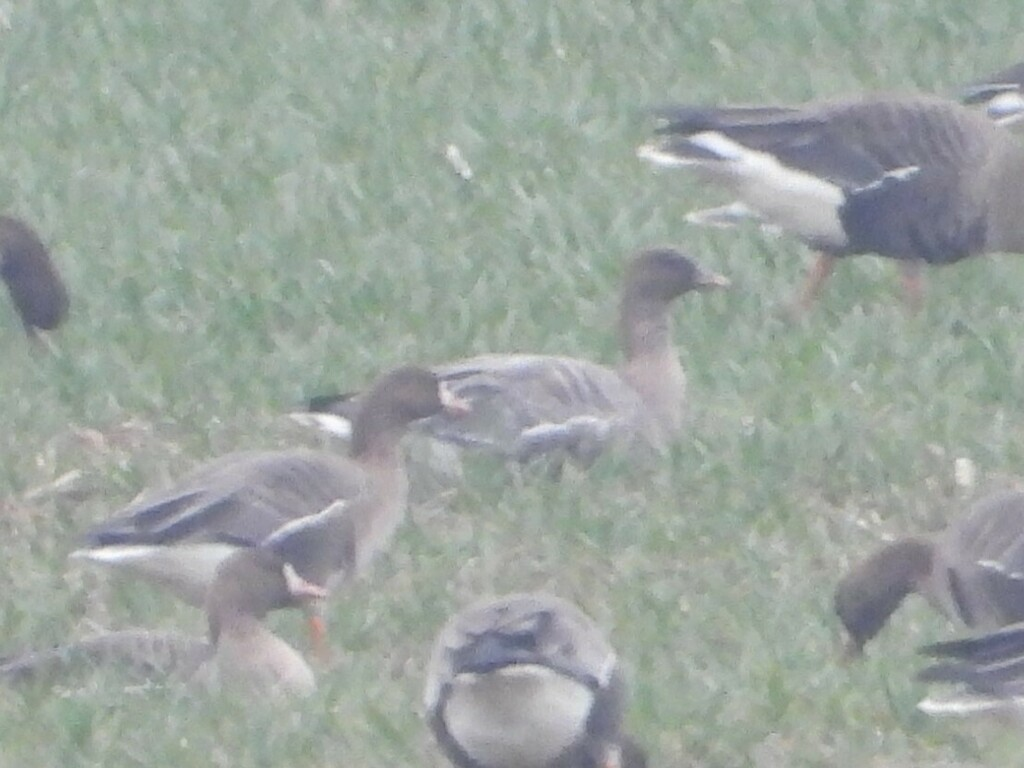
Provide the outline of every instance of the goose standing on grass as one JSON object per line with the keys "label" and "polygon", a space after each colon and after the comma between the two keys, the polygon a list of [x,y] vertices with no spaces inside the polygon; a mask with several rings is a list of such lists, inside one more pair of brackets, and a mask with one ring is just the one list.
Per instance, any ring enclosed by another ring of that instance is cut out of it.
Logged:
{"label": "goose standing on grass", "polygon": [[690,213],[688,221],[726,226],[739,219],[752,218],[796,236],[820,253],[793,308],[805,311],[813,302],[841,256],[873,253],[901,261],[905,297],[912,308],[921,304],[921,264],[949,264],[974,255],[993,252],[1024,253],[1024,145],[982,115],[956,103],[932,97],[869,96],[862,98],[793,106],[733,107],[679,107],[662,110],[658,137],[639,148],[638,155],[658,166],[692,168],[738,197],[731,205]]}
{"label": "goose standing on grass", "polygon": [[425,705],[430,726],[444,754],[459,768],[643,768],[647,763],[643,750],[621,732],[626,698],[624,678],[616,654],[595,623],[572,603],[544,593],[527,593],[479,601],[453,616],[439,632],[427,670]]}
{"label": "goose standing on grass", "polygon": [[930,696],[918,704],[921,710],[932,715],[970,715],[980,713],[1012,712],[1018,715],[1024,713],[1024,624],[1017,624],[979,636],[938,643],[919,649],[919,653],[941,659],[918,673],[918,680],[929,683],[941,683],[954,686],[954,690],[943,695]]}
{"label": "goose standing on grass", "polygon": [[1024,119],[1024,61],[976,82],[964,89],[961,95],[963,103],[969,105],[984,105],[987,116],[1000,125],[1011,125]]}
{"label": "goose standing on grass", "polygon": [[354,532],[343,505],[337,502],[326,510],[288,522],[255,547],[239,549],[218,564],[204,602],[208,620],[208,641],[173,633],[132,630],[109,632],[52,649],[9,658],[0,663],[0,680],[19,682],[60,679],[77,670],[114,667],[128,675],[156,681],[197,679],[206,684],[251,686],[293,694],[308,694],[315,689],[314,673],[299,653],[263,625],[263,619],[271,611],[287,608],[302,608],[314,615],[318,602],[327,596],[326,582],[330,575],[345,565],[346,542]]}
{"label": "goose standing on grass", "polygon": [[[671,247],[643,250],[632,259],[623,284],[619,308],[619,329],[626,360],[616,369],[578,358],[529,354],[488,354],[436,366],[433,371],[459,397],[471,403],[471,417],[440,413],[417,425],[435,439],[460,446],[494,452],[523,463],[539,455],[565,452],[581,464],[588,464],[612,441],[626,439],[664,451],[683,425],[686,401],[686,378],[672,342],[671,302],[685,293],[728,286],[728,279],[702,269],[691,259]],[[311,410],[344,416],[359,405],[360,395],[316,397],[310,404]]]}
{"label": "goose standing on grass", "polygon": [[428,370],[406,366],[381,377],[368,392],[354,421],[351,455],[347,459],[325,451],[293,450],[234,453],[201,466],[164,492],[151,493],[87,534],[85,545],[71,557],[99,563],[160,584],[194,606],[202,605],[220,562],[240,548],[253,547],[290,522],[320,512],[338,502],[352,534],[344,538],[339,570],[350,576],[361,574],[374,556],[386,547],[404,516],[408,483],[399,442],[411,422],[447,410],[463,413],[466,405]]}
{"label": "goose standing on grass", "polygon": [[31,227],[16,219],[6,216],[0,216],[0,275],[4,281],[27,334],[31,340],[40,340],[39,332],[53,330],[65,320],[69,307],[68,293],[45,245]]}
{"label": "goose standing on grass", "polygon": [[933,534],[903,538],[887,544],[845,575],[835,591],[834,607],[850,639],[847,648],[849,655],[859,655],[867,642],[877,635],[905,598],[912,592],[920,594],[937,610],[949,618],[971,628],[987,630],[1024,620],[1024,491],[1003,491],[983,498],[943,530]]}

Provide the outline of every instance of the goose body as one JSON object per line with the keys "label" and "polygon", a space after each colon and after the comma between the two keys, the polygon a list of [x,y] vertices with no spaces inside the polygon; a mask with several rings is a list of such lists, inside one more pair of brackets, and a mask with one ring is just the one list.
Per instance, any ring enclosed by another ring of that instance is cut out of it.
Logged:
{"label": "goose body", "polygon": [[646,759],[639,747],[621,733],[626,692],[616,654],[593,621],[572,604],[545,593],[526,593],[479,601],[453,616],[439,633],[429,662],[424,699],[430,725],[444,754],[460,768],[643,768]]}
{"label": "goose body", "polygon": [[[690,290],[703,290],[729,285],[724,277],[704,270],[678,251],[666,248],[641,251],[631,262],[624,281],[619,306],[619,327],[625,359],[616,369],[576,357],[519,353],[482,355],[433,366],[432,370],[458,397],[470,403],[470,414],[439,413],[416,426],[436,440],[462,447],[496,453],[522,463],[541,455],[568,456],[586,465],[611,443],[622,442],[664,450],[682,427],[686,411],[686,377],[672,343],[670,305],[677,298]],[[359,403],[359,395],[315,398],[310,409],[344,416]]]}
{"label": "goose body", "polygon": [[850,651],[859,653],[867,642],[881,630],[906,596],[918,592],[934,608],[954,622],[978,630],[993,629],[1024,620],[1024,491],[1006,491],[993,494],[980,500],[942,531],[930,535],[907,537],[888,544],[851,569],[840,582],[835,593],[835,609],[850,638]]}
{"label": "goose body", "polygon": [[902,261],[908,298],[917,301],[919,264],[949,264],[974,255],[993,252],[1024,253],[1024,146],[983,116],[954,102],[928,96],[869,96],[861,98],[788,106],[740,107],[680,107],[663,110],[657,136],[638,150],[639,156],[661,167],[690,168],[735,195],[737,201],[725,207],[696,212],[688,217],[698,223],[729,223],[747,216],[792,234],[822,253],[799,300],[800,307],[808,307],[829,275],[837,257],[870,252]]}
{"label": "goose body", "polygon": [[205,639],[179,633],[140,629],[130,629],[105,632],[55,647],[7,656],[0,663],[0,680],[17,684],[36,684],[46,681],[63,681],[72,674],[98,669],[115,668],[129,679],[155,682],[178,678],[187,679],[211,658],[214,649]]}
{"label": "goose body", "polygon": [[150,493],[86,535],[84,545],[71,556],[122,570],[162,585],[192,605],[202,606],[218,566],[236,550],[255,546],[293,520],[310,517],[341,501],[345,504],[334,509],[347,520],[351,535],[345,541],[346,552],[339,553],[339,569],[352,576],[362,572],[377,553],[386,547],[403,518],[407,496],[407,480],[399,442],[410,422],[449,407],[460,407],[432,372],[407,367],[382,377],[371,390],[357,417],[351,457],[303,449],[233,453],[203,465],[164,491]]}
{"label": "goose body", "polygon": [[331,575],[342,568],[354,529],[343,505],[336,503],[323,511],[291,520],[253,547],[237,549],[218,563],[203,602],[209,629],[206,640],[173,633],[133,630],[109,632],[50,649],[23,654],[0,660],[0,680],[16,683],[63,679],[76,670],[114,667],[119,672],[154,681],[183,680],[209,687],[249,689],[305,695],[316,689],[315,675],[301,654],[262,623],[269,611],[300,607],[315,616],[315,607],[328,593],[326,584]]}

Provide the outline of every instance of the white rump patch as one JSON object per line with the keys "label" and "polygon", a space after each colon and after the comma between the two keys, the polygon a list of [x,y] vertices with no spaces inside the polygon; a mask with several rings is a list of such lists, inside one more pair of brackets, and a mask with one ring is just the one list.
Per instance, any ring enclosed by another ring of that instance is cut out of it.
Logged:
{"label": "white rump patch", "polygon": [[198,543],[178,543],[170,546],[152,545],[121,545],[77,550],[71,553],[70,558],[85,560],[134,574],[170,589],[181,598],[193,605],[203,605],[208,587],[213,582],[218,566],[239,548],[231,544],[202,542]]}
{"label": "white rump patch", "polygon": [[959,716],[964,717],[981,714],[1008,710],[1021,707],[1022,701],[1018,698],[1004,698],[968,694],[957,697],[943,698],[927,698],[916,704],[919,710],[930,716]]}
{"label": "white rump patch", "polygon": [[288,414],[289,418],[303,427],[314,428],[345,440],[351,440],[352,432],[351,421],[337,414],[305,412],[293,412]]}
{"label": "white rump patch", "polygon": [[649,162],[660,167],[674,168],[700,165],[701,161],[689,158],[679,156],[673,153],[665,151],[657,142],[654,142],[642,145],[638,148],[636,153],[638,158]]}
{"label": "white rump patch", "polygon": [[697,167],[710,173],[712,179],[730,189],[739,199],[738,203],[698,214],[705,218],[729,217],[744,212],[735,205],[744,206],[756,218],[778,227],[820,247],[841,247],[848,243],[838,213],[847,196],[840,186],[813,174],[784,165],[772,154],[751,149],[716,131],[703,131],[685,139],[697,149],[714,156],[710,158],[682,158],[655,143],[641,146],[638,156],[665,167]]}
{"label": "white rump patch", "polygon": [[730,228],[746,221],[762,222],[761,217],[751,208],[742,202],[737,201],[723,206],[695,211],[686,214],[686,221],[693,224],[718,228]]}
{"label": "white rump patch", "polygon": [[743,160],[744,156],[753,153],[741,144],[716,131],[705,131],[690,136],[688,140],[691,144],[717,156],[721,160],[727,162],[737,162]]}
{"label": "white rump patch", "polygon": [[1017,91],[1009,91],[996,95],[987,102],[986,111],[988,117],[1000,125],[1009,125],[1024,118],[1024,95]]}

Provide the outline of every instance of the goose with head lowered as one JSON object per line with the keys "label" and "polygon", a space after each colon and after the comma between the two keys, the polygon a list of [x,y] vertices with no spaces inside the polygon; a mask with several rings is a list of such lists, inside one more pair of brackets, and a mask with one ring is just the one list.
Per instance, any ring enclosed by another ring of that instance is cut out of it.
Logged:
{"label": "goose with head lowered", "polygon": [[[521,353],[487,354],[433,366],[432,370],[458,397],[470,403],[471,415],[440,413],[417,424],[417,429],[444,443],[498,454],[523,463],[541,455],[568,456],[586,466],[611,443],[620,442],[665,450],[683,426],[686,409],[686,376],[672,342],[671,304],[684,293],[728,286],[728,279],[700,267],[694,260],[673,248],[654,248],[640,251],[627,267],[619,302],[619,331],[625,359],[616,369],[577,357]],[[360,406],[361,394],[315,397],[309,409],[343,417]]]}
{"label": "goose with head lowered", "polygon": [[407,496],[407,480],[400,441],[411,422],[449,409],[462,412],[467,408],[432,371],[408,366],[383,375],[370,390],[356,415],[350,457],[340,457],[329,452],[300,449],[233,453],[201,466],[166,490],[146,494],[110,521],[99,525],[87,534],[85,542],[71,557],[101,564],[159,584],[193,605],[202,606],[219,564],[239,548],[254,547],[292,521],[315,514],[338,502],[352,531],[345,539],[344,571],[349,575],[361,574],[375,555],[387,546],[404,516]]}
{"label": "goose with head lowered", "polygon": [[727,226],[739,220],[752,218],[800,239],[820,253],[793,308],[805,311],[813,302],[841,256],[872,253],[900,261],[906,300],[913,308],[921,304],[923,264],[945,265],[982,253],[1024,253],[1024,145],[984,116],[955,102],[928,96],[870,96],[789,106],[680,106],[660,110],[656,137],[639,148],[637,155],[659,167],[693,169],[705,180],[721,186],[737,198],[730,205],[691,213],[687,218],[696,223]]}
{"label": "goose with head lowered", "polygon": [[593,621],[572,603],[545,593],[522,593],[478,601],[451,617],[437,636],[427,671],[425,704],[428,722],[444,754],[457,768],[645,768],[647,755],[622,729],[626,700],[625,684],[616,653]]}
{"label": "goose with head lowered", "polygon": [[174,633],[134,629],[108,632],[53,648],[9,657],[0,662],[0,680],[16,683],[61,682],[76,672],[111,668],[129,678],[140,678],[156,682],[191,681],[220,686],[255,687],[292,694],[309,694],[316,686],[313,672],[301,655],[262,623],[268,612],[297,607],[316,617],[320,601],[328,596],[326,584],[331,575],[350,567],[355,529],[343,502],[336,502],[323,511],[289,521],[256,546],[239,549],[218,564],[203,602],[209,624],[207,640]]}
{"label": "goose with head lowered", "polygon": [[985,630],[1024,620],[1024,491],[1001,491],[982,498],[942,530],[932,534],[904,537],[887,544],[851,569],[841,580],[835,591],[834,607],[849,637],[847,650],[850,655],[859,655],[868,641],[876,636],[908,595],[916,593],[924,597],[930,605],[950,619],[970,628]]}

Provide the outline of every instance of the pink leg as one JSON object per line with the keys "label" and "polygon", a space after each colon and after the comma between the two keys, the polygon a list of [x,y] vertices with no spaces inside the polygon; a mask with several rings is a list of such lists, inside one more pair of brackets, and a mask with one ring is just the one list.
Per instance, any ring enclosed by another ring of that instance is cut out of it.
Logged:
{"label": "pink leg", "polygon": [[923,305],[924,285],[921,261],[906,261],[901,264],[901,281],[904,300],[908,310],[913,314],[919,311]]}
{"label": "pink leg", "polygon": [[836,257],[825,254],[820,252],[808,271],[802,288],[792,306],[793,314],[797,316],[801,315],[808,311],[817,299],[822,287],[831,275],[835,267]]}

